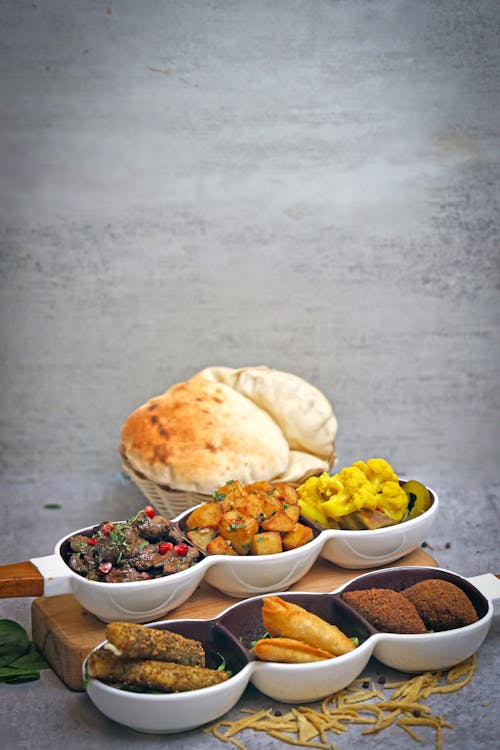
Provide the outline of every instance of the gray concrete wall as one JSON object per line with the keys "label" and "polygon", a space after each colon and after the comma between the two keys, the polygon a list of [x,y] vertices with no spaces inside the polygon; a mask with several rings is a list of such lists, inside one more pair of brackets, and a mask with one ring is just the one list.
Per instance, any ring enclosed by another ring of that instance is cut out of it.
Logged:
{"label": "gray concrete wall", "polygon": [[[125,518],[145,503],[138,489],[122,476],[117,450],[122,422],[137,405],[204,366],[266,364],[299,374],[321,388],[331,400],[339,420],[338,465],[377,455],[387,457],[397,470],[428,483],[441,497],[438,518],[425,543],[438,564],[466,576],[499,571],[499,531],[500,199],[500,7],[497,0],[186,0],[108,0],[0,0],[0,502],[2,513],[1,565],[49,554],[60,537],[99,520]],[[93,750],[219,748],[221,743],[201,730],[168,738],[140,735],[105,719],[82,693],[69,692],[50,669],[39,680],[22,686],[0,685],[0,736],[8,748]],[[427,702],[455,728],[443,730],[446,748],[490,750],[498,740],[498,620],[479,652],[473,683],[453,696],[431,696]],[[336,739],[339,748],[402,750],[402,729],[364,736],[359,727]],[[0,614],[30,628],[29,599],[2,599]],[[229,716],[241,719],[240,708],[269,708],[270,700],[251,687]],[[283,750],[280,740],[254,734],[241,738],[250,749]],[[434,736],[419,729],[425,747],[434,747]],[[367,674],[378,680],[381,665],[370,663]]]}
{"label": "gray concrete wall", "polygon": [[3,0],[0,85],[1,337],[1,470],[4,477],[30,480],[77,472],[104,476],[120,469],[116,452],[122,420],[141,402],[206,365],[266,364],[299,374],[321,388],[331,400],[339,420],[339,463],[384,454],[399,470],[426,476],[463,471],[497,476],[499,425],[499,15],[497,2],[261,2],[11,2]]}

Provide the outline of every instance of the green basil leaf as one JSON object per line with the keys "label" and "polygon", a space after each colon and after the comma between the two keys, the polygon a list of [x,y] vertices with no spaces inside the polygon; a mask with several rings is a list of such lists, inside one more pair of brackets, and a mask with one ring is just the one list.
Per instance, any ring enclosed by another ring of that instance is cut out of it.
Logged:
{"label": "green basil leaf", "polygon": [[9,666],[0,667],[0,682],[13,683],[38,680],[40,678],[40,674],[38,670],[28,669],[17,669]]}
{"label": "green basil leaf", "polygon": [[49,666],[43,657],[37,650],[33,643],[30,643],[30,647],[29,652],[7,665],[12,668],[30,671],[45,669]]}
{"label": "green basil leaf", "polygon": [[30,642],[26,632],[22,626],[12,620],[2,619],[0,622],[0,667],[7,665],[27,653],[30,647]]}

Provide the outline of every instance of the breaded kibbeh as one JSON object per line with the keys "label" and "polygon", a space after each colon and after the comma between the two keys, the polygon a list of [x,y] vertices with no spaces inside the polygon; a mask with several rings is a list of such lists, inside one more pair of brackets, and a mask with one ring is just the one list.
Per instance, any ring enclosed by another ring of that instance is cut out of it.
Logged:
{"label": "breaded kibbeh", "polygon": [[368,621],[372,625],[379,630],[384,632],[414,634],[428,632],[425,624],[412,603],[400,593],[389,589],[377,588],[349,591],[342,594],[343,600],[347,603]]}
{"label": "breaded kibbeh", "polygon": [[464,591],[454,584],[448,581],[440,579],[428,579],[419,582],[401,592],[404,597],[413,604],[428,629],[437,631],[448,630],[465,626],[471,624],[479,619],[474,607]]}

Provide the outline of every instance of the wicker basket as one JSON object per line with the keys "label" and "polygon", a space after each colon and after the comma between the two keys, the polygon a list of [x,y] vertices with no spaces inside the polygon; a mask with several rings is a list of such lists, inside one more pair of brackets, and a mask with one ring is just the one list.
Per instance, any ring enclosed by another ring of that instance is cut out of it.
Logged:
{"label": "wicker basket", "polygon": [[194,492],[175,490],[158,485],[141,474],[136,471],[127,460],[122,455],[122,469],[138,487],[151,505],[160,513],[168,519],[173,519],[186,510],[195,506],[202,502],[210,501],[210,496]]}
{"label": "wicker basket", "polygon": [[[135,470],[126,457],[123,446],[120,446],[119,451],[122,461],[122,469],[138,487],[152,506],[167,518],[172,519],[187,510],[203,502],[209,501],[213,496],[192,491],[175,490],[165,486],[159,485]],[[310,476],[319,472],[310,472],[297,481],[289,482],[292,486],[297,487]],[[335,453],[332,453],[329,463],[333,465],[335,461]]]}

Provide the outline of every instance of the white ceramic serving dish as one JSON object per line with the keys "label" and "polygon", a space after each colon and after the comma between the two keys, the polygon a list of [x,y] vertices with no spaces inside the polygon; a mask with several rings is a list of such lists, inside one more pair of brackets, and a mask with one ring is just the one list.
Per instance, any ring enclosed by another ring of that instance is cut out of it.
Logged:
{"label": "white ceramic serving dish", "polygon": [[[90,534],[93,527],[77,530],[59,540],[52,555],[29,560],[43,580],[43,596],[72,593],[83,607],[103,621],[124,620],[141,623],[157,620],[188,599],[203,580],[226,595],[235,598],[244,598],[271,592],[284,591],[303,577],[320,556],[342,568],[363,569],[383,566],[398,560],[422,544],[433,526],[439,507],[438,495],[429,488],[432,500],[431,507],[424,513],[414,519],[389,527],[372,531],[350,531],[314,528],[314,539],[301,547],[272,555],[244,556],[208,555],[200,551],[200,561],[187,570],[157,579],[135,582],[111,583],[91,581],[75,573],[64,561],[69,537],[78,534]],[[191,509],[171,521],[183,531]],[[4,594],[0,580],[0,597]]]}
{"label": "white ceramic serving dish", "polygon": [[[250,650],[250,643],[264,633],[261,615],[262,595],[234,604],[213,620],[175,620],[152,623],[151,627],[162,628],[201,640],[205,647],[209,666],[215,666],[222,653],[233,674],[227,681],[216,686],[177,694],[151,695],[122,690],[86,676],[87,659],[82,667],[88,696],[97,708],[109,718],[141,732],[154,733],[174,733],[193,729],[218,718],[235,705],[249,682],[266,695],[280,702],[303,703],[317,701],[347,686],[359,676],[372,656],[387,665],[406,672],[418,672],[449,668],[475,653],[487,635],[493,616],[493,596],[500,602],[500,582],[492,576],[483,576],[478,579],[487,591],[487,596],[469,580],[444,569],[429,567],[395,567],[360,575],[332,593],[283,592],[280,596],[298,604],[337,625],[346,635],[359,637],[360,645],[349,653],[326,661],[309,664],[281,664],[256,661]],[[447,631],[417,635],[394,634],[377,631],[341,599],[343,591],[371,587],[404,588],[426,578],[440,578],[453,582],[465,591],[476,608],[480,620],[470,625]]]}

